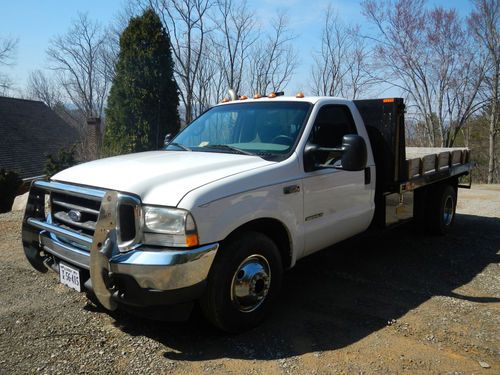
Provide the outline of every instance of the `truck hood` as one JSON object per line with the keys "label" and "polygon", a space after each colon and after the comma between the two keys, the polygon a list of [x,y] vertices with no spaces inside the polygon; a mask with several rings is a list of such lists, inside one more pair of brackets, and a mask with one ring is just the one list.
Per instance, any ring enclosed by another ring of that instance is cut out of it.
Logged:
{"label": "truck hood", "polygon": [[124,155],[94,161],[78,165],[60,172],[53,176],[52,180],[131,193],[138,195],[144,203],[169,206],[177,206],[181,199],[189,192],[197,188],[220,179],[253,169],[263,167],[274,163],[255,156],[229,154],[225,153],[174,151],[153,151],[148,152]]}

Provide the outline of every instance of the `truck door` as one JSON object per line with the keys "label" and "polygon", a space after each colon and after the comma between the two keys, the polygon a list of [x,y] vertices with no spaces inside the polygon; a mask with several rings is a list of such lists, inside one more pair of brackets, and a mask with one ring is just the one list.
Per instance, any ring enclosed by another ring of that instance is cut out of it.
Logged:
{"label": "truck door", "polygon": [[[332,168],[325,168],[304,173],[303,183],[304,195],[304,217],[305,255],[326,247],[363,231],[369,226],[372,216],[372,197],[370,185],[365,183],[365,171],[348,171]],[[307,142],[323,147],[332,148],[340,148],[343,136],[347,134],[357,134],[356,127],[350,109],[344,105],[324,105],[319,111]],[[339,161],[332,155],[326,154],[319,157],[325,160],[318,160],[319,164],[339,165]]]}

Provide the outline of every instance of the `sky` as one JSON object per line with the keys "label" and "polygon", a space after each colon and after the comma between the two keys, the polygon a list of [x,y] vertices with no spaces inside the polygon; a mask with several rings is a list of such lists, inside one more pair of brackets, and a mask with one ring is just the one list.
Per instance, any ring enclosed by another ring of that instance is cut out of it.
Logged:
{"label": "sky", "polygon": [[[38,69],[45,70],[49,65],[46,55],[46,51],[52,38],[65,33],[70,27],[72,20],[77,17],[78,12],[88,12],[91,19],[96,20],[105,25],[115,22],[121,10],[127,5],[127,0],[0,0],[0,37],[10,36],[19,39],[14,66],[0,68],[11,77],[17,90],[24,89],[29,72]],[[297,37],[295,41],[300,63],[287,90],[307,90],[312,56],[319,47],[323,11],[328,4],[332,4],[344,22],[360,24],[362,32],[370,33],[364,22],[365,20],[361,13],[360,0],[259,0],[249,2],[250,7],[255,10],[257,22],[267,25],[277,10],[285,10],[289,18],[290,25]],[[470,0],[428,0],[429,5],[437,5],[447,8],[454,7],[461,16],[466,16],[471,8]],[[16,96],[15,90],[11,95]]]}

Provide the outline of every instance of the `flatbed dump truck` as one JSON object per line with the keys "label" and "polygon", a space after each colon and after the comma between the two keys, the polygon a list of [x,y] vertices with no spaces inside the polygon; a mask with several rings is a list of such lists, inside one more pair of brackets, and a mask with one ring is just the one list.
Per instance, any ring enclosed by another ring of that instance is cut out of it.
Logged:
{"label": "flatbed dump truck", "polygon": [[34,268],[42,272],[52,269],[59,273],[61,283],[80,291],[86,291],[108,310],[122,308],[154,318],[182,319],[188,316],[196,302],[209,321],[222,330],[236,332],[255,326],[264,319],[279,291],[284,270],[291,268],[300,258],[370,230],[382,230],[412,219],[421,220],[433,233],[444,233],[453,225],[460,176],[469,174],[472,166],[468,149],[422,149],[405,147],[404,105],[401,98],[352,101],[333,97],[286,97],[272,93],[269,97],[237,98],[212,107],[170,140],[162,150],[118,156],[78,165],[58,173],[48,181],[38,180],[32,184],[23,222],[22,238],[26,256]]}

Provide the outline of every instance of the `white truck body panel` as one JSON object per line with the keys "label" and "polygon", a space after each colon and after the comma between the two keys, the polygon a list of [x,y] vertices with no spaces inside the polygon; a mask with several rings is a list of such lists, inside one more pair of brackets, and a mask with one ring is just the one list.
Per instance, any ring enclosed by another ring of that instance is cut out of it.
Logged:
{"label": "white truck body panel", "polygon": [[[368,150],[367,166],[371,171],[371,180],[369,184],[365,184],[364,177],[364,171],[348,171],[336,169],[322,169],[307,173],[303,172],[304,190],[304,226],[305,248],[303,255],[309,254],[362,232],[368,228],[373,217],[375,206],[374,202],[375,182],[375,164],[369,139],[361,117],[355,105],[350,101],[337,98],[315,98],[315,106],[305,130],[307,136],[302,137],[298,150],[304,150],[318,112],[325,105],[338,104],[347,106],[351,112],[358,134],[364,138]],[[303,164],[303,152],[299,152],[299,163]]]}
{"label": "white truck body panel", "polygon": [[313,171],[309,177],[304,179],[304,217],[305,255],[309,254],[350,237],[367,229],[372,219],[374,210],[371,206],[370,201],[371,194],[370,185],[364,185],[364,171],[323,170]]}
{"label": "white truck body panel", "polygon": [[78,165],[56,174],[52,179],[71,183],[137,194],[145,204],[168,206],[176,207],[183,196],[192,190],[211,182],[245,171],[273,164],[256,156],[236,155],[220,153],[201,153],[177,151],[151,151],[102,159]]}
{"label": "white truck body panel", "polygon": [[[201,243],[210,243],[222,240],[239,227],[253,220],[265,218],[275,219],[284,224],[288,231],[293,259],[300,258],[304,242],[302,233],[303,199],[301,175],[296,155],[292,156],[283,162],[231,176],[201,187],[188,194],[180,203],[178,207],[190,210],[194,216],[198,229]],[[301,190],[297,193],[284,195],[284,188],[292,185],[298,185]]]}

